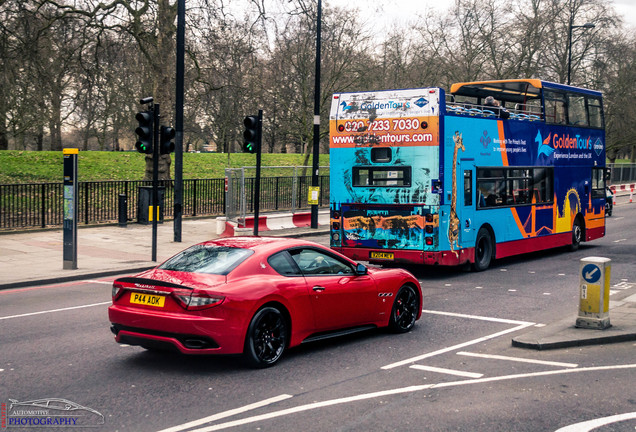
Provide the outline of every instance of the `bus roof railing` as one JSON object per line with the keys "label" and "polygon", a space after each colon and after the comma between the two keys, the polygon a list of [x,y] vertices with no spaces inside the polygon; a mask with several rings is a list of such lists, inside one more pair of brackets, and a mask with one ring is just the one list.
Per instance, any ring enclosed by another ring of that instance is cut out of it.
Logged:
{"label": "bus roof railing", "polygon": [[[463,115],[487,117],[497,117],[497,116],[492,106],[481,105],[467,102],[456,101],[452,95],[446,95],[446,112],[456,114]],[[512,106],[506,106],[505,108],[510,114],[511,119],[535,121],[543,118],[541,107],[536,105],[517,103]]]}
{"label": "bus roof railing", "polygon": [[456,83],[451,85],[451,94],[456,95],[469,96],[481,98],[492,96],[497,99],[515,102],[524,102],[530,99],[534,99],[539,98],[542,86],[542,81],[537,79],[520,79],[518,80],[499,80],[474,82]]}

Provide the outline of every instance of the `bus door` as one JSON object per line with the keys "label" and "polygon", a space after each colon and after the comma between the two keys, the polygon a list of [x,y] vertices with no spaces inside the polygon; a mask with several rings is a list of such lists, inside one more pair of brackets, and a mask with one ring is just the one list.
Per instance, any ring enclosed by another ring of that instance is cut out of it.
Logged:
{"label": "bus door", "polygon": [[472,159],[468,160],[462,159],[459,164],[459,168],[457,176],[458,191],[457,204],[457,214],[460,222],[459,237],[459,244],[461,248],[474,247],[476,235],[475,230],[475,211],[476,205],[474,160]]}

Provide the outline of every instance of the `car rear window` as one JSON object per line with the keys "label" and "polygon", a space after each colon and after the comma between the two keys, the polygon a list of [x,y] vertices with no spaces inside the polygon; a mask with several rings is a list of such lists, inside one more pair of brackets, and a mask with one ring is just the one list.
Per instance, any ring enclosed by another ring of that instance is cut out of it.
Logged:
{"label": "car rear window", "polygon": [[159,266],[159,269],[166,270],[196,273],[226,275],[253,253],[251,249],[235,248],[222,246],[204,245],[194,245],[171,258]]}

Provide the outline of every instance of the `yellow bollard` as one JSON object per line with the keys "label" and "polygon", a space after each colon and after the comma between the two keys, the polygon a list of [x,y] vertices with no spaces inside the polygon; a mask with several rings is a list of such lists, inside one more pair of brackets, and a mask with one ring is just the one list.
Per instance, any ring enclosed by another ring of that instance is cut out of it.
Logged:
{"label": "yellow bollard", "polygon": [[609,315],[609,294],[611,270],[611,259],[600,257],[588,257],[580,260],[580,301],[578,317],[576,321],[576,327],[580,328],[595,329],[606,329],[611,327]]}

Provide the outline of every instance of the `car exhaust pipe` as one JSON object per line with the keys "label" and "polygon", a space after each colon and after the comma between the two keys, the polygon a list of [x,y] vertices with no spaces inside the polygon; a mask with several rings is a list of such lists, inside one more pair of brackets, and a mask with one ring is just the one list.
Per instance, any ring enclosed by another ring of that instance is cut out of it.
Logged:
{"label": "car exhaust pipe", "polygon": [[186,348],[191,349],[203,349],[207,347],[210,345],[207,341],[199,339],[185,339],[183,343]]}

